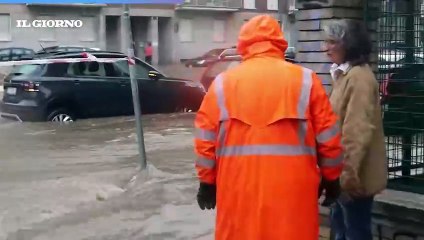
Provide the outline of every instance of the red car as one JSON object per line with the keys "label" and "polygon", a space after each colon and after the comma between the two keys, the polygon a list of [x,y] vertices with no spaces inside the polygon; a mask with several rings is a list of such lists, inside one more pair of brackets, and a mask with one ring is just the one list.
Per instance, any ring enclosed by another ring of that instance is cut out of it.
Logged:
{"label": "red car", "polygon": [[[200,81],[206,90],[208,89],[212,82],[216,77],[218,75],[228,69],[236,66],[240,64],[242,59],[239,55],[231,55],[233,56],[228,56],[221,59],[212,63],[207,67],[202,76]],[[286,53],[286,57],[285,60],[292,63],[298,63],[292,58],[290,58]]]}

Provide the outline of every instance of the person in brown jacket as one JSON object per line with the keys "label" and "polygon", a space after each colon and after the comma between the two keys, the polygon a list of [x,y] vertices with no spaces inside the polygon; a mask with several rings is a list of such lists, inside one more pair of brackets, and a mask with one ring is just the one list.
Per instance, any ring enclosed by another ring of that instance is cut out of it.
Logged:
{"label": "person in brown jacket", "polygon": [[372,240],[371,225],[371,211],[375,195],[379,193],[386,188],[387,180],[387,160],[385,148],[385,140],[382,123],[379,89],[379,85],[369,64],[369,58],[372,46],[371,41],[366,28],[361,21],[353,20],[335,20],[324,27],[325,39],[325,50],[330,60],[334,63],[330,71],[333,79],[330,99],[334,112],[339,115],[342,132],[342,143],[344,148],[345,166],[340,179],[341,186],[343,193],[341,198],[332,206],[331,213],[332,230],[336,240]]}

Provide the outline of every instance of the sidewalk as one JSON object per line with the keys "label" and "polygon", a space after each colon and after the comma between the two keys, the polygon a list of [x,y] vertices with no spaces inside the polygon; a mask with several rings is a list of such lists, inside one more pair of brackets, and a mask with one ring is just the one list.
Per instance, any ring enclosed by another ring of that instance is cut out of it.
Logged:
{"label": "sidewalk", "polygon": [[330,238],[330,229],[326,227],[322,226],[320,228],[320,239],[318,240],[329,240]]}
{"label": "sidewalk", "polygon": [[4,92],[3,85],[4,79],[9,72],[10,72],[10,68],[6,67],[0,67],[0,93],[3,93]]}
{"label": "sidewalk", "polygon": [[[327,227],[321,226],[320,229],[320,236],[319,240],[330,240],[330,229]],[[378,238],[376,237],[374,237],[374,240],[378,240]]]}

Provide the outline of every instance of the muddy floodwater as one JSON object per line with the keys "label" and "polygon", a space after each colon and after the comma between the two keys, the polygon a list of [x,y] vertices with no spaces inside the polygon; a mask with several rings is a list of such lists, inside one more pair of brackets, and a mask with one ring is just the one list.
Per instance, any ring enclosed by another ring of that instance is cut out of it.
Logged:
{"label": "muddy floodwater", "polygon": [[15,240],[119,240],[140,240],[213,239],[215,211],[200,211],[195,200],[198,185],[194,169],[193,138],[193,124],[194,114],[177,114],[173,115],[152,115],[144,117],[145,139],[148,161],[148,171],[140,173],[134,121],[132,117],[84,120],[62,126],[49,123],[19,123],[0,120],[0,239]]}

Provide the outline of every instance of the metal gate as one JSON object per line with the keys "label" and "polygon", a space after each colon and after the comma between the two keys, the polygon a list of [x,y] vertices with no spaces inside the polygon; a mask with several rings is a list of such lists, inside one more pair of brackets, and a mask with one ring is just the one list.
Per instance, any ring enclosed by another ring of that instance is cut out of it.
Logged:
{"label": "metal gate", "polygon": [[383,117],[389,163],[389,188],[405,191],[420,193],[424,194],[424,60],[424,0],[368,0],[366,5],[365,18],[371,31],[375,33],[376,70],[378,79],[380,83],[380,91],[383,109]]}

